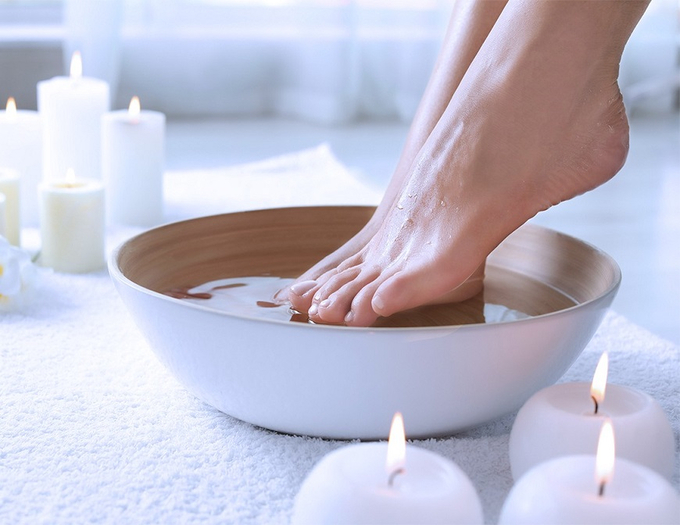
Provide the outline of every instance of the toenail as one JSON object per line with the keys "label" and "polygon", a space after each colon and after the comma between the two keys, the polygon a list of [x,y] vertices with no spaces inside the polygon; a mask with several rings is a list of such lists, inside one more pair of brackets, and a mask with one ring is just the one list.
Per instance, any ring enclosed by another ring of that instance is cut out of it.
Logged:
{"label": "toenail", "polygon": [[291,286],[290,290],[295,294],[299,296],[303,295],[309,291],[317,285],[316,281],[311,280],[309,281],[304,281]]}
{"label": "toenail", "polygon": [[312,316],[316,315],[318,311],[318,307],[315,303],[311,305],[308,311],[308,315],[311,316]]}
{"label": "toenail", "polygon": [[330,300],[332,299],[326,299],[319,303],[319,307],[322,308],[326,308],[330,306],[332,301]]}
{"label": "toenail", "polygon": [[354,318],[354,313],[350,310],[344,319],[345,323],[351,323]]}
{"label": "toenail", "polygon": [[372,300],[372,305],[373,309],[376,313],[380,313],[384,308],[384,303],[380,297],[376,296],[374,296]]}

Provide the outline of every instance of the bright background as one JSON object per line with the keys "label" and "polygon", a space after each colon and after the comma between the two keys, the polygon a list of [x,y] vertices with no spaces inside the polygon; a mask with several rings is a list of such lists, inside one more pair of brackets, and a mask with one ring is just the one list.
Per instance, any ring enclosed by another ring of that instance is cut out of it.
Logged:
{"label": "bright background", "polygon": [[[171,116],[206,116],[283,115],[331,125],[358,119],[397,119],[407,122],[412,117],[435,58],[453,0],[0,0],[0,101],[13,94],[23,108],[35,107],[35,81],[65,71],[73,49],[83,53],[85,74],[106,79],[114,86],[114,106],[123,107],[134,93],[140,96],[146,107],[161,110]],[[677,80],[678,0],[653,0],[630,42],[622,63],[621,84],[630,102],[647,109],[666,110],[674,103],[672,92],[663,87]]]}
{"label": "bright background", "polygon": [[[437,52],[451,5],[449,0],[0,0],[0,105],[10,96],[16,97],[20,109],[36,108],[35,86],[38,81],[65,73],[73,48],[83,51],[85,73],[107,79],[114,87],[114,108],[126,107],[132,94],[140,95],[143,108],[164,111],[168,116],[166,160],[168,170],[187,170],[229,166],[328,143],[340,160],[361,178],[382,189],[387,184]],[[680,345],[680,125],[678,117],[678,0],[653,0],[627,46],[622,62],[620,80],[631,121],[631,150],[625,167],[613,180],[594,191],[539,214],[535,222],[575,235],[611,253],[623,270],[623,283],[612,308],[652,331]]]}

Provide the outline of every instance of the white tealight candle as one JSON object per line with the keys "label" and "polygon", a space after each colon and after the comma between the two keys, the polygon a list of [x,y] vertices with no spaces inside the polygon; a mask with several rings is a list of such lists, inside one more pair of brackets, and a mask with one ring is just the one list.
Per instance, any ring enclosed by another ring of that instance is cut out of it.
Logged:
{"label": "white tealight candle", "polygon": [[5,112],[0,110],[0,166],[5,166],[17,170],[20,177],[21,219],[23,226],[38,226],[38,193],[37,188],[42,176],[42,121],[37,111],[17,110],[15,100],[11,96],[7,101]]}
{"label": "white tealight candle", "polygon": [[[481,505],[477,494],[468,477],[453,462],[429,451],[405,445],[402,422],[398,431],[400,417],[398,413],[390,435],[390,443],[362,443],[341,448],[324,457],[314,468],[304,482],[295,500],[292,521],[294,525],[310,524],[319,525],[334,523],[373,524],[405,524],[409,523],[448,524],[475,524],[483,522]],[[395,432],[402,434],[395,447]]]}
{"label": "white tealight candle", "polygon": [[61,181],[45,181],[40,186],[40,218],[42,245],[40,259],[41,264],[60,272],[73,273],[83,273],[103,268],[105,260],[105,246],[104,242],[105,226],[104,203],[104,189],[100,180],[75,178],[73,170],[69,170],[67,178]]}
{"label": "white tealight candle", "polygon": [[592,453],[604,418],[611,418],[617,430],[617,442],[618,456],[649,467],[670,479],[674,469],[675,446],[672,428],[661,407],[650,395],[628,387],[607,383],[606,364],[608,360],[606,352],[600,360],[592,383],[573,383],[559,384],[543,389],[530,398],[518,413],[510,435],[509,452],[513,477],[517,480],[534,466],[550,459],[560,456]]}
{"label": "white tealight candle", "polygon": [[20,246],[20,179],[19,174],[16,170],[4,168],[0,168],[0,193],[4,195],[5,199],[4,209],[5,237],[10,243],[16,246]]}
{"label": "white tealight candle", "polygon": [[43,118],[44,156],[44,178],[48,180],[61,177],[71,167],[76,173],[99,179],[101,178],[101,117],[109,108],[109,86],[104,80],[82,77],[82,65],[80,54],[75,52],[72,60],[70,77],[58,77],[38,83],[38,108]]}
{"label": "white tealight candle", "polygon": [[107,192],[107,213],[110,223],[138,226],[154,226],[163,221],[163,182],[165,115],[154,111],[141,111],[139,99],[133,96],[128,110],[109,112],[102,117],[102,170]]}
{"label": "white tealight candle", "polygon": [[516,483],[507,498],[501,512],[499,523],[503,525],[518,524],[584,524],[611,525],[643,524],[649,525],[678,523],[680,515],[680,499],[668,481],[651,469],[621,458],[614,459],[613,430],[604,423],[596,455],[561,456],[533,467]]}

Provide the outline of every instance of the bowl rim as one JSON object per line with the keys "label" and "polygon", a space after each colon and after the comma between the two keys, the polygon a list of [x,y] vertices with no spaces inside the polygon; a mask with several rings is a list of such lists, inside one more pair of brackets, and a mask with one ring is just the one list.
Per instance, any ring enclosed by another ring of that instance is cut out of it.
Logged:
{"label": "bowl rim", "polygon": [[177,224],[240,213],[257,212],[281,209],[296,209],[308,207],[285,207],[281,208],[267,208],[209,215],[174,221],[157,226],[136,234],[123,241],[113,249],[108,258],[107,263],[110,276],[121,283],[152,297],[170,301],[171,303],[221,316],[269,324],[278,324],[291,327],[303,327],[315,329],[360,332],[370,331],[384,333],[407,331],[413,332],[451,330],[471,330],[513,324],[534,322],[560,315],[565,315],[575,310],[582,309],[609,296],[619,288],[622,278],[622,272],[617,262],[608,253],[588,242],[563,232],[529,222],[524,223],[520,228],[530,228],[546,231],[579,243],[590,249],[603,258],[611,265],[614,275],[612,282],[605,291],[593,298],[566,308],[525,318],[489,323],[471,323],[467,324],[412,327],[355,327],[343,325],[308,323],[292,323],[287,321],[257,317],[251,315],[231,313],[175,298],[143,287],[124,275],[118,264],[119,254],[125,246],[142,236],[157,230],[172,227]]}

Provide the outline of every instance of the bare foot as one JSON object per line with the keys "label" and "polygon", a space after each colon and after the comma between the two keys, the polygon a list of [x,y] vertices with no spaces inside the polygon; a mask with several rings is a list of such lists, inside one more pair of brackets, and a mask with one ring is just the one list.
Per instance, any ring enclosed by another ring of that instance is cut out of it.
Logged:
{"label": "bare foot", "polygon": [[315,291],[308,313],[314,321],[369,326],[378,318],[434,301],[464,284],[503,239],[537,212],[603,184],[621,168],[628,152],[628,124],[616,79],[623,45],[647,5],[643,2],[530,2],[510,1],[474,60],[443,115],[417,157],[399,195],[374,236],[364,247],[341,263]]}
{"label": "bare foot", "polygon": [[[453,7],[450,23],[437,62],[410,130],[399,162],[381,203],[369,223],[355,236],[340,248],[326,257],[298,278],[290,287],[280,290],[275,297],[280,300],[289,300],[298,311],[307,312],[312,304],[313,297],[326,282],[337,274],[343,262],[356,256],[378,232],[381,225],[400,196],[403,185],[408,178],[413,161],[444,112],[461,80],[498,17],[506,4],[507,0],[459,0]],[[438,298],[434,302],[444,302],[465,300],[479,292],[484,270],[482,264],[469,286],[460,287],[457,291]]]}

